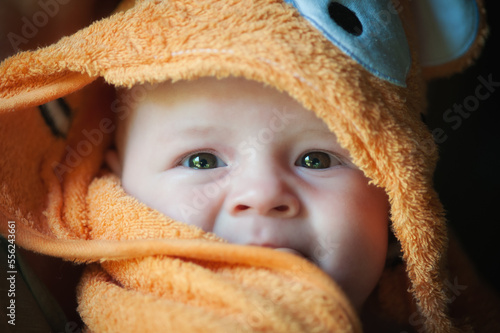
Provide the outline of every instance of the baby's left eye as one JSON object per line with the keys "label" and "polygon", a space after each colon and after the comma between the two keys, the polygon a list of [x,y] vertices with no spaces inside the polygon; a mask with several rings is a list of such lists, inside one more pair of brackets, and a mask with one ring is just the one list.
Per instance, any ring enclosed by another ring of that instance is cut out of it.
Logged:
{"label": "baby's left eye", "polygon": [[295,165],[311,169],[326,169],[337,165],[341,165],[342,163],[340,159],[332,154],[320,151],[312,151],[304,154],[295,162]]}
{"label": "baby's left eye", "polygon": [[211,153],[205,152],[200,152],[198,153],[192,154],[188,156],[181,161],[181,165],[194,169],[212,169],[227,166],[219,157]]}

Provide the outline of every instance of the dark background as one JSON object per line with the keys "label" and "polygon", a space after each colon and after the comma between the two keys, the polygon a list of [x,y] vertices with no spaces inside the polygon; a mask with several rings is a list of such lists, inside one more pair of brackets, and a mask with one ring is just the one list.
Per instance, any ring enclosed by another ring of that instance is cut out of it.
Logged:
{"label": "dark background", "polygon": [[446,79],[435,80],[430,83],[428,92],[429,110],[426,119],[430,129],[442,128],[447,138],[439,146],[441,156],[435,175],[435,186],[446,209],[450,225],[456,232],[463,246],[483,277],[500,292],[500,119],[500,86],[486,99],[481,101],[477,110],[473,111],[467,119],[463,118],[460,126],[453,130],[452,125],[457,125],[442,118],[444,112],[455,104],[462,104],[467,97],[475,94],[476,87],[481,83],[478,79],[479,75],[486,79],[492,74],[492,80],[500,83],[500,73],[498,63],[500,59],[500,29],[494,0],[485,1],[490,29],[490,35],[486,42],[484,50],[474,66],[461,73]]}

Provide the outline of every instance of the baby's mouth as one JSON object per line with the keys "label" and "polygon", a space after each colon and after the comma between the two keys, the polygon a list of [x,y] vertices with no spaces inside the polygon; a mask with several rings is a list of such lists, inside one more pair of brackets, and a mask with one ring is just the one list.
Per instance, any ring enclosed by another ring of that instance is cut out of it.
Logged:
{"label": "baby's mouth", "polygon": [[296,255],[309,261],[313,262],[312,258],[297,250],[287,247],[281,247],[275,246],[268,244],[258,244],[260,245],[254,244],[250,244],[248,245],[266,247],[271,248],[277,251],[284,252],[285,252]]}
{"label": "baby's mouth", "polygon": [[288,248],[275,248],[274,250],[282,252],[285,252],[293,254],[305,259],[317,265],[317,263],[310,257],[294,249]]}
{"label": "baby's mouth", "polygon": [[283,252],[286,252],[294,254],[305,258],[305,256],[301,253],[293,249],[289,248],[275,248],[275,250]]}

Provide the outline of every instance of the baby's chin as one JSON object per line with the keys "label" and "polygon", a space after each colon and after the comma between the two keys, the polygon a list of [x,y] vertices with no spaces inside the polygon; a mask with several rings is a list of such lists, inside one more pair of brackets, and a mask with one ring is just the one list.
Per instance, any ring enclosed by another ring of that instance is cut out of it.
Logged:
{"label": "baby's chin", "polygon": [[357,311],[361,311],[363,305],[368,295],[360,299],[359,295],[358,290],[352,291],[354,290],[345,289],[346,285],[334,278],[333,269],[324,266],[322,262],[313,257],[311,257],[294,249],[285,247],[280,248],[274,248],[274,250],[282,252],[286,252],[291,254],[296,255],[307,260],[318,267],[325,273],[330,276],[331,279],[344,289],[344,291],[353,304]]}

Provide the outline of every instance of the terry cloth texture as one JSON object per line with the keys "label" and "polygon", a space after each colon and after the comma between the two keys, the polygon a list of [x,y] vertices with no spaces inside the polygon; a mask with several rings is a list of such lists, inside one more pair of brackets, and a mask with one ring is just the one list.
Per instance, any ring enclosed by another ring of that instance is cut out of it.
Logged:
{"label": "terry cloth texture", "polygon": [[[287,93],[323,120],[351,154],[354,162],[375,184],[386,190],[391,206],[392,231],[400,244],[404,263],[403,270],[386,270],[379,287],[383,309],[395,321],[414,323],[415,331],[440,332],[470,331],[476,325],[478,331],[492,323],[490,309],[482,311],[484,303],[474,302],[472,314],[453,318],[448,305],[459,306],[464,297],[455,302],[446,283],[450,281],[447,263],[448,234],[442,206],[431,184],[437,153],[432,137],[419,117],[425,110],[425,78],[460,71],[479,54],[486,32],[483,20],[468,52],[452,62],[428,69],[421,68],[416,44],[417,26],[408,1],[399,1],[398,11],[409,45],[412,61],[405,88],[377,78],[335,46],[292,6],[278,0],[228,1],[157,1],[126,1],[117,13],[45,48],[18,54],[0,65],[0,134],[1,138],[0,188],[1,233],[7,234],[7,219],[17,220],[19,245],[36,252],[91,264],[82,278],[79,289],[79,312],[90,331],[143,331],[169,328],[178,332],[190,332],[198,328],[213,332],[256,331],[277,332],[359,332],[361,328],[355,313],[337,286],[319,270],[302,259],[267,249],[232,245],[200,230],[169,219],[139,203],[124,193],[117,179],[101,170],[103,154],[112,140],[113,120],[127,110],[127,103],[110,93],[100,80],[90,83],[100,77],[114,87],[131,87],[137,84],[196,79],[207,76],[223,77],[236,76],[264,83]],[[48,126],[41,114],[67,114],[66,123],[53,122]]]}
{"label": "terry cloth texture", "polygon": [[[91,228],[89,238],[121,241],[135,239],[162,239],[173,240],[164,244],[173,255],[163,255],[117,261],[111,260],[90,267],[83,276],[79,291],[79,311],[87,325],[94,330],[138,331],[159,331],[257,332],[361,332],[354,312],[340,291],[327,276],[312,264],[293,255],[274,256],[275,250],[257,247],[245,247],[227,244],[212,234],[204,233],[198,228],[174,221],[138,202],[123,191],[116,176],[108,175],[96,179],[90,184],[87,200]],[[130,316],[142,319],[131,325]]]}

